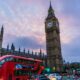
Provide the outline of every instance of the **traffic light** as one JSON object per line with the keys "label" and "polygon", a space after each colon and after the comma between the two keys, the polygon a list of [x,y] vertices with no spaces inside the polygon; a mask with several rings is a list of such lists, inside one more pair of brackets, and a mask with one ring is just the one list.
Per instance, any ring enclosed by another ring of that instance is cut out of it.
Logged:
{"label": "traffic light", "polygon": [[51,69],[54,71],[57,69],[54,67]]}
{"label": "traffic light", "polygon": [[49,68],[45,68],[46,73],[47,72],[50,72],[52,70]]}

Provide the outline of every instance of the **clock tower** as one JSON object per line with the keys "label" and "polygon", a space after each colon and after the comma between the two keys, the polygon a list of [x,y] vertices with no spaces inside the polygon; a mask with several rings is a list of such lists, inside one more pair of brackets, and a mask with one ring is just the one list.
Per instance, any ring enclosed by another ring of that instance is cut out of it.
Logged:
{"label": "clock tower", "polygon": [[61,71],[62,69],[61,68],[63,64],[62,56],[61,51],[60,35],[59,23],[57,18],[56,17],[54,13],[54,11],[51,5],[51,1],[50,4],[50,6],[48,11],[48,15],[46,19],[45,20],[45,27],[46,39],[46,43],[47,57],[47,63],[48,67],[50,67],[54,69],[54,71]]}

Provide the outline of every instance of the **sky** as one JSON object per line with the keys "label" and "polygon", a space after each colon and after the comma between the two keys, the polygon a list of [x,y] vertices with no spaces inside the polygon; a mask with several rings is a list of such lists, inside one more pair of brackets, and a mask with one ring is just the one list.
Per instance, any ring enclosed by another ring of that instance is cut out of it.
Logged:
{"label": "sky", "polygon": [[[24,47],[26,50],[26,52],[29,48],[31,52],[33,49],[34,53],[35,51],[39,52],[40,48],[41,48],[44,53],[46,53],[46,49],[45,32],[45,25],[44,23],[48,13],[48,9],[50,4],[50,0],[0,0],[0,28],[1,28],[3,24],[4,28],[4,33],[3,42],[3,46],[5,49],[8,43],[11,47],[11,45],[13,42],[17,50],[20,46],[23,51]],[[59,21],[61,41],[61,45],[63,58],[67,62],[80,62],[80,0],[51,0],[52,6],[55,12],[55,14]]]}

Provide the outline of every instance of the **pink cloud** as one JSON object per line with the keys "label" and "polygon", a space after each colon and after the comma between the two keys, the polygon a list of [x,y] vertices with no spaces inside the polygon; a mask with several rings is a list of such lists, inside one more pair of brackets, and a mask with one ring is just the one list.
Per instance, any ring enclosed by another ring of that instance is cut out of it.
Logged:
{"label": "pink cloud", "polygon": [[75,38],[79,36],[80,36],[79,33],[79,27],[76,28],[76,23],[78,22],[74,17],[70,16],[61,16],[59,19],[60,23],[61,35],[61,39],[62,43],[64,43],[68,44]]}

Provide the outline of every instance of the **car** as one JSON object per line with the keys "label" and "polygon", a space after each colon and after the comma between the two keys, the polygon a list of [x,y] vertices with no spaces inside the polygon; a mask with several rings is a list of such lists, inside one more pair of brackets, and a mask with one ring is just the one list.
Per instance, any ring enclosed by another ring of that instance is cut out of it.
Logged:
{"label": "car", "polygon": [[52,73],[48,75],[48,78],[52,80],[54,79],[57,80],[55,79],[59,80],[62,80],[62,76],[58,73]]}
{"label": "car", "polygon": [[51,80],[56,80],[56,79],[53,75],[49,74],[45,74],[45,76],[46,76]]}
{"label": "car", "polygon": [[44,75],[33,75],[32,78],[32,80],[51,80],[49,78]]}

